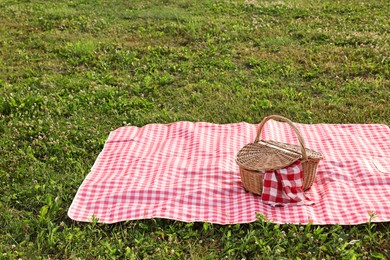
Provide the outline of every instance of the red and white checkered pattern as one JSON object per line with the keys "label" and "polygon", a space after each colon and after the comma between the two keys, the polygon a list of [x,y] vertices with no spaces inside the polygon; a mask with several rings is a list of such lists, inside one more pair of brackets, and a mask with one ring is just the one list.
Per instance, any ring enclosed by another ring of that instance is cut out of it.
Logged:
{"label": "red and white checkered pattern", "polygon": [[263,202],[273,206],[302,205],[308,205],[313,204],[305,195],[303,188],[303,179],[302,164],[298,161],[284,168],[273,171],[265,171],[263,179],[263,186],[261,198]]}
{"label": "red and white checkered pattern", "polygon": [[[316,180],[312,188],[305,193],[315,203],[311,205],[280,207],[273,207],[262,202],[259,196],[246,192],[242,187],[238,167],[235,161],[237,152],[246,144],[254,140],[258,126],[246,123],[226,124],[222,125],[207,123],[176,122],[168,125],[158,124],[146,125],[140,128],[131,126],[119,128],[111,133],[95,163],[78,190],[68,212],[69,217],[78,221],[91,221],[93,215],[101,222],[110,223],[128,220],[152,218],[166,218],[189,222],[202,221],[223,224],[244,223],[256,221],[256,212],[265,215],[270,221],[278,223],[355,224],[367,222],[370,214],[375,213],[377,217],[373,221],[390,221],[390,130],[388,126],[376,124],[346,124],[342,125],[322,124],[296,124],[306,142],[306,146],[324,154],[324,159],[319,163]],[[297,143],[295,135],[290,126],[284,123],[269,120],[262,131],[262,138],[291,143]]]}

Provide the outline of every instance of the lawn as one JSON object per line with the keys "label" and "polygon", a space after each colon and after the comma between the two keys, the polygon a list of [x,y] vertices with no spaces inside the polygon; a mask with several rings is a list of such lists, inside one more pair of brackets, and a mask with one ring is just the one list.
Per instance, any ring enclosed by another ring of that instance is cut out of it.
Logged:
{"label": "lawn", "polygon": [[339,1],[299,0],[286,1],[256,0],[148,0],[72,0],[0,0],[0,259],[136,259],[151,258],[210,259],[297,258],[332,259],[384,259],[390,255],[390,223],[371,223],[355,226],[276,225],[268,222],[260,216],[256,223],[225,226],[207,223],[186,223],[160,219],[131,221],[110,225],[73,222],[67,216],[67,210],[77,190],[92,166],[110,131],[125,125],[141,126],[151,123],[168,123],[182,120],[221,123],[247,122],[257,123],[268,114],[280,114],[302,123],[390,123],[390,27],[388,19],[390,4],[385,0],[343,0]]}

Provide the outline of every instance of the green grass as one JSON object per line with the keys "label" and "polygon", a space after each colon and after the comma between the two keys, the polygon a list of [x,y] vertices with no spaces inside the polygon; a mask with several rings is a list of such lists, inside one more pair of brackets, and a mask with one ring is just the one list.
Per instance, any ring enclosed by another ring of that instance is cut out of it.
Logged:
{"label": "green grass", "polygon": [[358,1],[326,1],[186,0],[170,1],[118,0],[104,1],[76,0],[70,1],[0,0],[0,259],[73,259],[118,258],[122,259],[155,258],[211,259],[220,258],[309,258],[322,259],[387,258],[390,251],[390,229],[388,223],[353,226],[320,226],[276,225],[261,219],[255,223],[226,226],[198,223],[184,223],[160,219],[128,222],[111,225],[76,223],[66,217],[67,210],[79,186],[92,166],[110,131],[126,124],[140,126],[150,123],[166,123],[182,120],[227,123],[245,121],[256,124],[267,114],[280,114],[303,123],[379,123],[389,125],[390,120],[389,4],[386,0]]}

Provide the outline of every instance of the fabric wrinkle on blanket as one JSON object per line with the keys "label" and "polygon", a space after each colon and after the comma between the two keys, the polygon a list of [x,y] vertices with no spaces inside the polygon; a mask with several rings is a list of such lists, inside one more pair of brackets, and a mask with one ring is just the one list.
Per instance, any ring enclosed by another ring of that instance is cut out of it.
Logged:
{"label": "fabric wrinkle on blanket", "polygon": [[272,206],[307,205],[311,205],[315,202],[310,201],[306,195],[303,189],[303,176],[302,165],[299,160],[286,167],[280,169],[265,171],[263,178],[263,188],[261,198],[263,202]]}

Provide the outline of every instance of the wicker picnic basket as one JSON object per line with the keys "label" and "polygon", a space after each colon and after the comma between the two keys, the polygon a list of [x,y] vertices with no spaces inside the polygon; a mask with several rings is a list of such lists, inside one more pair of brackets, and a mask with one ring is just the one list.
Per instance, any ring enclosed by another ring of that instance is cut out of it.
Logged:
{"label": "wicker picnic basket", "polygon": [[[280,169],[286,167],[299,160],[301,162],[303,174],[303,189],[306,190],[312,186],[316,175],[318,164],[323,157],[321,153],[312,150],[305,147],[303,138],[300,132],[293,123],[293,122],[286,118],[278,115],[271,115],[263,119],[260,124],[254,142],[246,145],[238,152],[236,161],[239,166],[242,183],[245,189],[250,192],[260,195],[262,192],[264,171]],[[260,140],[260,135],[265,124],[269,119],[274,119],[288,123],[293,129],[298,139],[300,145],[289,144],[270,140]]]}

